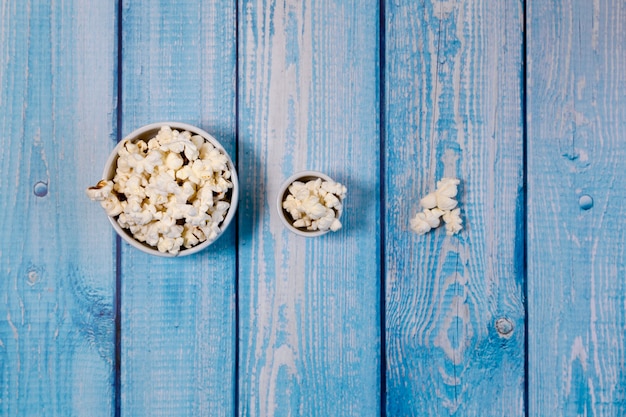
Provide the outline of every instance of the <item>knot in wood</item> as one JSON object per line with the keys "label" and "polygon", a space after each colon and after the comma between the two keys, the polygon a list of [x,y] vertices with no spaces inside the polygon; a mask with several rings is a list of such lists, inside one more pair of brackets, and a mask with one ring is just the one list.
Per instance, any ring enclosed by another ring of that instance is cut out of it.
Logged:
{"label": "knot in wood", "polygon": [[588,210],[592,208],[593,206],[593,199],[590,195],[586,194],[580,196],[579,201],[579,206],[584,210]]}
{"label": "knot in wood", "polygon": [[43,197],[47,195],[48,191],[48,186],[47,182],[41,181],[38,182],[33,185],[33,193],[38,197]]}
{"label": "knot in wood", "polygon": [[495,326],[500,336],[507,337],[509,337],[512,333],[514,329],[514,325],[510,319],[506,318],[501,318],[496,321]]}

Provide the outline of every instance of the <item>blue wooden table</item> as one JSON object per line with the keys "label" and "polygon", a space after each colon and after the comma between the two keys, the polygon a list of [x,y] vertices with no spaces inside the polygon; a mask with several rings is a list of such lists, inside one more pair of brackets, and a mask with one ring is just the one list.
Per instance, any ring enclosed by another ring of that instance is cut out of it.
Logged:
{"label": "blue wooden table", "polygon": [[[0,416],[626,416],[626,2],[618,0],[448,0],[358,0],[90,1],[3,0],[0,4],[0,398]],[[108,155],[118,140],[142,125],[165,120],[192,123],[212,133],[235,159],[242,189],[236,222],[208,250],[183,258],[158,258],[138,251],[116,237],[101,208],[85,196],[84,189],[98,181]],[[281,225],[274,204],[279,185],[294,172],[308,169],[323,171],[348,187],[341,230],[311,240],[291,233]],[[410,229],[410,219],[421,209],[420,200],[444,177],[460,178],[459,202],[465,229],[449,237],[441,228],[419,236]]]}

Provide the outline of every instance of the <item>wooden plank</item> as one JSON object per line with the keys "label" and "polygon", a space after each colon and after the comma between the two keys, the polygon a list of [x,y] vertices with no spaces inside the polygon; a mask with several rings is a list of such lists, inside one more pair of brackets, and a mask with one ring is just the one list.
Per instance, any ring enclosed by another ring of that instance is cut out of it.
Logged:
{"label": "wooden plank", "polygon": [[[290,2],[260,1],[240,1],[239,34],[240,41],[239,152],[242,197],[239,221],[239,327],[240,331],[239,414],[249,416],[323,415],[328,416],[379,416],[380,380],[379,259],[379,137],[378,114],[378,6],[376,1],[337,2],[320,0]],[[276,208],[276,194],[282,182],[293,173],[308,169],[320,170],[348,187],[341,231],[314,238],[298,236],[282,227]]]}
{"label": "wooden plank", "polygon": [[[384,89],[385,175],[386,373],[386,410],[388,416],[524,416],[524,337],[523,202],[522,45],[523,13],[518,1],[459,1],[385,2],[385,44]],[[458,177],[461,181],[459,201],[465,228],[457,235],[447,237],[443,227],[420,236],[411,231],[409,219],[422,210],[419,200],[434,189],[441,177]]]}
{"label": "wooden plank", "polygon": [[0,236],[0,416],[68,416],[73,415],[112,416],[114,408],[114,297],[115,285],[113,235],[100,207],[88,200],[83,190],[101,175],[101,167],[114,143],[115,131],[116,2],[71,0],[55,6],[46,1],[2,2],[0,9],[0,145]]}
{"label": "wooden plank", "polygon": [[528,207],[528,330],[529,416],[593,416],[626,415],[626,275],[623,219],[626,212],[626,176],[626,143],[623,138],[626,115],[626,6],[623,1],[607,0],[565,2],[538,0],[528,3]]}
{"label": "wooden plank", "polygon": [[[234,414],[235,378],[235,297],[236,261],[235,228],[231,226],[225,235],[203,252],[183,258],[163,259],[146,255],[123,243],[121,252],[122,308],[121,313],[122,329],[121,410],[123,415],[142,416],[230,416]],[[232,1],[208,2],[187,0],[179,2],[159,1],[123,1],[122,131],[126,134],[145,124],[168,120],[184,122],[201,127],[215,136],[231,155],[235,157],[235,76],[236,70],[235,16],[236,6]]]}

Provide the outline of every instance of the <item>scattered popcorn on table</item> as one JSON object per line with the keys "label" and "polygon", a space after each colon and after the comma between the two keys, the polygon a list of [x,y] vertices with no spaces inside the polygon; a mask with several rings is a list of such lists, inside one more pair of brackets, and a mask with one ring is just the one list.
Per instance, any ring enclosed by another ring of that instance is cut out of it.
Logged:
{"label": "scattered popcorn on table", "polygon": [[452,235],[458,233],[462,228],[462,220],[460,216],[460,208],[455,209],[450,211],[445,212],[443,216],[443,221],[444,219],[447,235]]}
{"label": "scattered popcorn on table", "polygon": [[427,233],[440,225],[442,218],[445,225],[447,235],[452,235],[456,234],[462,230],[462,220],[460,216],[460,209],[455,207],[459,204],[455,198],[458,192],[458,187],[460,180],[453,178],[444,178],[437,183],[437,189],[420,200],[420,203],[424,210],[416,214],[410,221],[410,225],[413,231],[420,235]]}
{"label": "scattered popcorn on table", "polygon": [[126,142],[119,150],[115,177],[111,180],[102,180],[85,191],[89,198],[100,203],[110,217],[116,217],[119,225],[130,231],[134,238],[156,248],[161,252],[176,254],[183,248],[190,248],[208,240],[215,240],[220,232],[220,227],[230,206],[228,192],[233,186],[225,154],[201,136],[163,126],[155,137],[147,141]]}
{"label": "scattered popcorn on table", "polygon": [[337,231],[343,226],[337,217],[342,208],[342,202],[346,195],[347,189],[342,184],[332,181],[324,181],[320,178],[317,179],[306,182],[295,181],[288,187],[289,193],[283,201],[282,206],[290,215],[293,221],[293,226],[311,231],[328,231],[326,230]]}

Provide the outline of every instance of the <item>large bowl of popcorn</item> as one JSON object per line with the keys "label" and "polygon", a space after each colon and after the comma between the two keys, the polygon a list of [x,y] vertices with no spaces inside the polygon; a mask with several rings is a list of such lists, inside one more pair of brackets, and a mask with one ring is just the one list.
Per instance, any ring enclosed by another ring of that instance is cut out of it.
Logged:
{"label": "large bowl of popcorn", "polygon": [[287,229],[299,235],[307,237],[314,237],[339,230],[342,226],[340,220],[343,210],[343,203],[347,190],[345,186],[335,181],[326,174],[316,171],[303,171],[293,175],[286,180],[280,188],[276,200],[279,217]]}
{"label": "large bowl of popcorn", "polygon": [[171,257],[189,255],[202,250],[211,244],[223,233],[234,217],[238,201],[238,180],[234,164],[228,154],[217,140],[202,129],[184,123],[165,122],[151,124],[137,129],[117,144],[106,163],[101,181],[86,190],[87,195],[92,199],[100,202],[116,232],[129,244],[142,251],[154,255]]}

